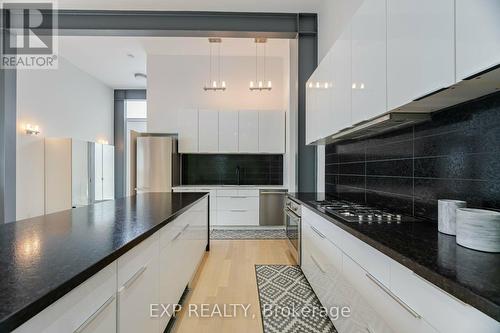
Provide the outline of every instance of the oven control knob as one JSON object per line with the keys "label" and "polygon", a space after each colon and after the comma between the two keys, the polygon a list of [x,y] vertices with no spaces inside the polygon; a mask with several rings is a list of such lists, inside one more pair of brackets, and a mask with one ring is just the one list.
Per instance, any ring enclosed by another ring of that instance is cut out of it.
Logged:
{"label": "oven control knob", "polygon": [[398,214],[397,216],[396,214],[396,219],[397,221],[401,221],[402,217],[402,215]]}
{"label": "oven control knob", "polygon": [[372,220],[373,219],[373,215],[369,214],[370,215],[367,215],[368,220]]}

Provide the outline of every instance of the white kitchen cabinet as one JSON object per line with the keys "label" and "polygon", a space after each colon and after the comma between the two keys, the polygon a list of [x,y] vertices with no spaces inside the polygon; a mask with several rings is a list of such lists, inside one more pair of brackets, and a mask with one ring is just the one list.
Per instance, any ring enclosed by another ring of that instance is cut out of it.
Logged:
{"label": "white kitchen cabinet", "polygon": [[115,196],[114,189],[114,147],[110,145],[105,145],[96,143],[92,143],[94,154],[93,159],[94,177],[93,179],[94,201],[113,200]]}
{"label": "white kitchen cabinet", "polygon": [[102,189],[103,196],[103,200],[112,200],[115,198],[114,177],[114,146],[108,145],[103,145],[102,150],[102,173],[103,191]]}
{"label": "white kitchen cabinet", "polygon": [[259,149],[259,115],[258,111],[248,110],[239,111],[239,117],[238,124],[239,122],[238,151],[241,153],[258,153]]}
{"label": "white kitchen cabinet", "polygon": [[93,148],[94,156],[93,155],[94,162],[93,164],[94,168],[93,187],[94,189],[94,201],[103,201],[103,159],[102,160],[103,152],[103,144],[93,143],[94,150]]}
{"label": "white kitchen cabinet", "polygon": [[456,0],[456,79],[458,81],[500,64],[500,1],[496,0]]}
{"label": "white kitchen cabinet", "polygon": [[454,29],[455,22],[454,5],[454,0],[424,0],[420,1],[406,0],[387,0],[387,86],[388,110],[393,110],[414,100],[451,85],[455,83],[455,73],[454,58],[455,54]]}
{"label": "white kitchen cabinet", "polygon": [[317,68],[310,77],[306,84],[306,121],[305,125],[306,131],[306,144],[310,144],[320,138],[320,134],[317,130],[317,126],[319,122],[319,117],[317,105],[318,101],[317,95],[318,89],[314,86],[317,81],[316,77],[320,71]]}
{"label": "white kitchen cabinet", "polygon": [[179,111],[177,115],[178,125],[178,132],[179,136],[178,145],[179,153],[196,153],[199,151],[198,146],[198,109],[184,109]]}
{"label": "white kitchen cabinet", "polygon": [[159,319],[150,317],[150,304],[158,304],[159,300],[159,279],[160,275],[159,268],[159,234],[156,233],[119,258],[117,263],[118,275],[118,329],[120,333],[134,333],[138,332],[151,333],[159,333]]}
{"label": "white kitchen cabinet", "polygon": [[210,219],[210,227],[212,228],[216,225],[218,224],[217,219],[217,190],[213,188],[201,187],[184,187],[180,186],[182,187],[177,187],[173,189],[173,192],[207,192],[211,195],[209,197]]}
{"label": "white kitchen cabinet", "polygon": [[204,110],[200,109],[198,116],[198,138],[199,142],[198,145],[200,153],[217,153],[219,149],[219,134],[219,123],[218,118],[219,112],[216,110]]}
{"label": "white kitchen cabinet", "polygon": [[351,28],[349,24],[345,29],[333,46],[332,50],[331,59],[332,63],[331,67],[332,71],[332,100],[331,117],[328,121],[330,125],[328,133],[332,134],[351,126],[352,125],[351,106],[352,81],[351,78]]}
{"label": "white kitchen cabinet", "polygon": [[111,333],[116,332],[116,279],[117,277],[116,262],[113,262],[73,290],[45,309],[27,322],[22,325],[13,332],[18,333],[32,333],[34,332],[43,333],[80,332],[91,333]]}
{"label": "white kitchen cabinet", "polygon": [[238,111],[230,110],[228,111],[219,111],[219,119],[218,117],[219,124],[218,141],[219,145],[218,150],[221,153],[238,153],[238,139],[239,135],[238,132],[239,122]]}
{"label": "white kitchen cabinet", "polygon": [[364,2],[352,18],[351,25],[352,33],[351,37],[352,43],[352,123],[356,124],[383,114],[387,111],[386,80],[387,75],[386,56],[386,0],[372,0]]}
{"label": "white kitchen cabinet", "polygon": [[45,214],[48,214],[68,209],[71,209],[72,199],[72,139],[45,138]]}
{"label": "white kitchen cabinet", "polygon": [[268,111],[259,111],[259,152],[263,153],[285,154],[285,113],[281,110],[270,110]]}
{"label": "white kitchen cabinet", "polygon": [[89,204],[89,181],[90,177],[89,170],[89,143],[84,141],[76,140],[72,139],[72,188],[72,207],[84,206]]}

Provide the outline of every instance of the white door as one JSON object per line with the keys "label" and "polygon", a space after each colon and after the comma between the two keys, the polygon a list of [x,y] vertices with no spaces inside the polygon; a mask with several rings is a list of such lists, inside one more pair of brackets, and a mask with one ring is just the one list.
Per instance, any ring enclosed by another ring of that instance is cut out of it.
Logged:
{"label": "white door", "polygon": [[102,163],[103,185],[103,200],[112,200],[115,198],[114,177],[114,146],[108,145],[103,145]]}
{"label": "white door", "polygon": [[455,73],[454,58],[455,54],[454,31],[455,20],[454,7],[454,0],[423,0],[419,1],[409,0],[387,0],[387,80],[388,110],[393,110],[412,101],[451,85],[455,82]]}
{"label": "white door", "polygon": [[198,152],[198,109],[183,109],[178,112],[178,129],[179,139],[178,143],[179,153],[194,153]]}
{"label": "white door", "polygon": [[248,110],[240,110],[239,113],[239,152],[246,153],[257,153],[259,149],[259,116],[258,111]]}
{"label": "white door", "polygon": [[72,148],[71,152],[72,156],[72,207],[84,206],[89,204],[89,165],[88,156],[89,158],[88,142],[72,139]]}
{"label": "white door", "polygon": [[219,147],[218,151],[221,153],[234,153],[238,152],[238,111],[230,110],[228,111],[220,111],[219,114]]}
{"label": "white door", "polygon": [[456,75],[458,81],[494,66],[500,64],[500,1],[496,0],[456,0]]}
{"label": "white door", "polygon": [[355,124],[372,118],[385,113],[387,110],[386,95],[386,79],[387,75],[386,66],[386,0],[371,0],[363,3],[354,16],[352,20],[352,122]]}
{"label": "white door", "polygon": [[94,201],[99,201],[103,200],[103,144],[94,143]]}
{"label": "white door", "polygon": [[199,110],[199,114],[198,117],[199,121],[198,125],[199,135],[199,152],[204,153],[214,153],[218,152],[218,134],[219,130],[218,111],[216,110]]}
{"label": "white door", "polygon": [[266,153],[285,154],[285,113],[281,110],[272,110],[268,111],[259,111],[259,153]]}

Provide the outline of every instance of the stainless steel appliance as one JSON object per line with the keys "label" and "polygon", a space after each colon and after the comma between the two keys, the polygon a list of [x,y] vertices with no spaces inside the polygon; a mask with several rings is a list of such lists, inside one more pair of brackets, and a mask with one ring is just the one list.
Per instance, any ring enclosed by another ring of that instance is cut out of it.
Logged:
{"label": "stainless steel appliance", "polygon": [[402,215],[398,213],[387,211],[347,201],[333,200],[327,200],[323,201],[312,201],[311,204],[315,205],[319,210],[329,214],[342,220],[349,223],[370,224],[398,224],[417,221],[418,219],[410,216]]}
{"label": "stainless steel appliance", "polygon": [[298,265],[302,264],[301,263],[301,205],[293,200],[288,196],[285,201],[284,209],[285,215],[285,225],[286,233],[289,243],[291,251]]}
{"label": "stainless steel appliance", "polygon": [[176,137],[170,136],[141,136],[137,138],[136,176],[136,193],[155,192],[171,192],[173,186],[179,185],[179,157],[177,153],[177,141]]}
{"label": "stainless steel appliance", "polygon": [[284,213],[283,209],[287,190],[265,189],[261,189],[259,199],[259,226],[284,226]]}

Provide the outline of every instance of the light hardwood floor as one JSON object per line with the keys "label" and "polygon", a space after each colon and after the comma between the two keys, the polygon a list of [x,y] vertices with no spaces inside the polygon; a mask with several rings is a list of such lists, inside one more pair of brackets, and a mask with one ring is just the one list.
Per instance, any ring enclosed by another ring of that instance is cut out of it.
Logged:
{"label": "light hardwood floor", "polygon": [[[294,264],[286,240],[213,240],[211,244],[211,251],[207,253],[200,267],[191,287],[192,291],[177,319],[174,331],[176,333],[225,333],[262,332],[262,328],[254,264]],[[202,318],[195,316],[193,311],[190,317],[188,309],[189,304],[196,306],[200,309],[199,305],[205,303],[213,305],[218,304],[221,308],[225,304],[250,304],[247,318],[243,314],[243,310],[238,311],[238,315],[234,318],[222,318],[218,316],[207,318]]]}

